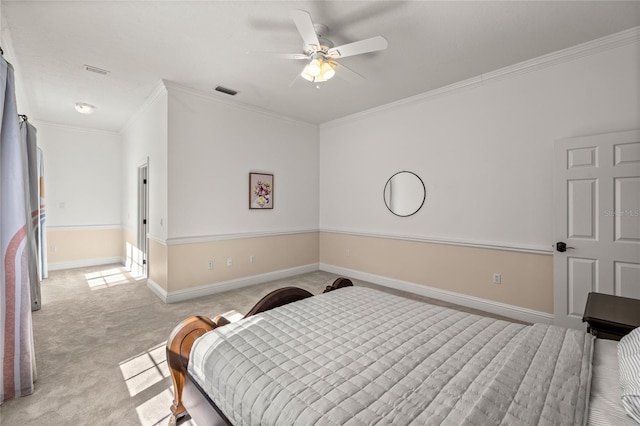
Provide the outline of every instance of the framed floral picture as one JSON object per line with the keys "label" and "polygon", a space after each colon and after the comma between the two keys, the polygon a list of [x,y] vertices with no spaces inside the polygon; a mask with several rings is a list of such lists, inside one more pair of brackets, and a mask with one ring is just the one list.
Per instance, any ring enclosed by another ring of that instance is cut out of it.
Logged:
{"label": "framed floral picture", "polygon": [[273,201],[274,179],[273,174],[253,173],[249,173],[249,209],[273,209]]}

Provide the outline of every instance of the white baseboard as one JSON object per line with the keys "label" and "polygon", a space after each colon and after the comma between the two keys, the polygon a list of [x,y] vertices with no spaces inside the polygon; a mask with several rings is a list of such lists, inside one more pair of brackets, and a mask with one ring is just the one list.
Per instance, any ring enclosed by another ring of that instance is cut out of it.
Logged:
{"label": "white baseboard", "polygon": [[62,262],[48,262],[47,266],[49,271],[51,271],[84,267],[96,266],[112,264],[119,264],[124,265],[125,261],[124,257],[108,257],[106,258],[100,258],[86,259]]}
{"label": "white baseboard", "polygon": [[147,281],[147,287],[159,298],[164,302],[167,303],[167,291],[155,282],[150,278],[148,278]]}
{"label": "white baseboard", "polygon": [[315,263],[307,265],[246,277],[196,287],[187,289],[168,292],[150,279],[147,282],[148,287],[162,300],[166,303],[173,303],[210,295],[267,282],[275,280],[287,278],[306,273],[314,272],[319,270],[319,264]]}
{"label": "white baseboard", "polygon": [[358,279],[383,286],[424,296],[429,297],[483,311],[531,323],[540,323],[553,324],[554,316],[548,313],[529,309],[480,298],[404,281],[371,274],[366,273],[354,270],[321,263],[319,267],[320,270],[351,278]]}

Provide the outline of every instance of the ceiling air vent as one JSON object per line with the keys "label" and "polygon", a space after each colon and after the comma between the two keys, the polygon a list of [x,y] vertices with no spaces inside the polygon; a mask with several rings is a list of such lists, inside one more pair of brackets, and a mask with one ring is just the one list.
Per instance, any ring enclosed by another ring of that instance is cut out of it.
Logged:
{"label": "ceiling air vent", "polygon": [[217,86],[215,89],[216,91],[227,94],[233,96],[235,96],[238,92],[234,90],[226,88],[221,86]]}
{"label": "ceiling air vent", "polygon": [[83,67],[85,70],[91,72],[103,75],[108,75],[110,72],[106,70],[96,67],[88,65],[85,64]]}

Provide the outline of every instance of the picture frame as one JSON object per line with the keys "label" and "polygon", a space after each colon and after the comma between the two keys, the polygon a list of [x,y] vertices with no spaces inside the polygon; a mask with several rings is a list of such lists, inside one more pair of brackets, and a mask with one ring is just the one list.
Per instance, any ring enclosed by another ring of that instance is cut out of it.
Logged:
{"label": "picture frame", "polygon": [[274,174],[249,172],[249,209],[273,209],[274,203]]}

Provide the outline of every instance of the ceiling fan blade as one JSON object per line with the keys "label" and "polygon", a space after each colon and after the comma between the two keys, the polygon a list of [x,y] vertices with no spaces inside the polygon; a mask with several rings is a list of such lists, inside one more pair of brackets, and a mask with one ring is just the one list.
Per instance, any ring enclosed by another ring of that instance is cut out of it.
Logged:
{"label": "ceiling fan blade", "polygon": [[300,73],[296,73],[296,75],[294,79],[293,79],[289,85],[289,88],[293,87],[294,83],[295,84],[300,78],[301,80]]}
{"label": "ceiling fan blade", "polygon": [[377,51],[386,49],[388,45],[387,40],[381,36],[374,37],[358,41],[335,47],[328,50],[327,56],[331,58],[342,58],[355,55]]}
{"label": "ceiling fan blade", "polygon": [[301,60],[299,59],[307,60],[309,59],[307,55],[303,54],[291,53],[293,54],[279,53],[274,53],[270,55],[272,56],[281,59],[288,59]]}
{"label": "ceiling fan blade", "polygon": [[301,10],[291,10],[291,15],[298,30],[306,46],[312,46],[316,48],[320,45],[310,14],[308,12]]}
{"label": "ceiling fan blade", "polygon": [[366,79],[365,77],[348,67],[342,64],[331,61],[334,65],[336,73],[336,76],[341,78],[353,84],[362,84]]}
{"label": "ceiling fan blade", "polygon": [[299,60],[302,59],[307,60],[311,59],[306,55],[301,53],[286,53],[276,52],[254,51],[250,51],[245,53],[248,55],[252,55],[254,56],[265,57],[283,59],[290,59]]}

